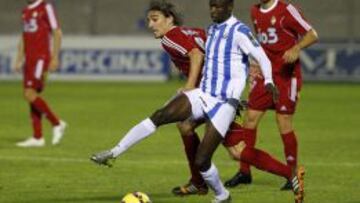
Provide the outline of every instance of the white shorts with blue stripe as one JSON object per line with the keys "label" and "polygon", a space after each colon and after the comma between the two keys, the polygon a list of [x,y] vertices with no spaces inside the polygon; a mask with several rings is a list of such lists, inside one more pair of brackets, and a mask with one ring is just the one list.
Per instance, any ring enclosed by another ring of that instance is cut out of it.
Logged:
{"label": "white shorts with blue stripe", "polygon": [[193,90],[186,92],[185,93],[189,100],[191,104],[192,108],[192,117],[196,120],[208,117],[213,125],[224,138],[227,132],[230,125],[234,119],[236,112],[235,108],[226,102],[222,100],[212,96],[202,91],[202,90],[198,88]]}

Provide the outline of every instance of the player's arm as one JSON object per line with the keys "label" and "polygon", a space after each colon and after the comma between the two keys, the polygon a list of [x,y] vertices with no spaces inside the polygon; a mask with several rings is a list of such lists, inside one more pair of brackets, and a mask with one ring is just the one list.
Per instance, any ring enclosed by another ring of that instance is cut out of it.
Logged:
{"label": "player's arm", "polygon": [[57,19],[54,7],[50,4],[48,3],[46,6],[47,20],[52,31],[52,49],[51,58],[49,66],[50,71],[54,71],[58,68],[59,64],[59,55],[61,46],[62,38],[62,33],[61,29],[59,25],[58,19]]}
{"label": "player's arm", "polygon": [[316,31],[306,20],[303,16],[298,10],[297,8],[290,4],[289,4],[286,9],[287,12],[284,14],[285,18],[283,22],[284,28],[289,30],[294,33],[302,37],[298,42],[298,43],[288,50],[287,50],[283,56],[284,61],[288,63],[293,63],[297,60],[299,59],[300,53],[301,50],[317,42],[318,40],[318,36]]}
{"label": "player's arm", "polygon": [[14,70],[18,72],[20,72],[21,71],[24,60],[24,46],[23,37],[21,37],[18,43],[17,49],[17,53],[15,61]]}
{"label": "player's arm", "polygon": [[278,100],[279,94],[277,89],[274,84],[272,76],[272,66],[270,61],[265,52],[251,32],[250,29],[245,26],[241,26],[239,30],[239,44],[241,49],[245,54],[249,55],[259,64],[262,74],[264,78],[264,84],[267,90],[267,91],[271,92],[273,96],[273,99],[276,103]]}
{"label": "player's arm", "polygon": [[188,56],[190,59],[190,64],[189,75],[186,83],[183,90],[190,90],[196,88],[197,83],[199,78],[202,65],[204,59],[204,55],[202,51],[200,49],[196,48],[195,48],[188,52]]}
{"label": "player's arm", "polygon": [[62,32],[60,28],[57,28],[52,31],[53,44],[52,45],[52,51],[50,65],[49,67],[51,71],[55,71],[58,67],[59,65],[59,56],[61,47],[62,37]]}
{"label": "player's arm", "polygon": [[315,29],[312,28],[312,29],[306,32],[306,33],[297,44],[292,47],[291,49],[287,50],[283,56],[284,61],[287,63],[293,63],[297,60],[299,59],[300,53],[301,50],[310,46],[317,42],[319,38],[318,39],[318,35]]}

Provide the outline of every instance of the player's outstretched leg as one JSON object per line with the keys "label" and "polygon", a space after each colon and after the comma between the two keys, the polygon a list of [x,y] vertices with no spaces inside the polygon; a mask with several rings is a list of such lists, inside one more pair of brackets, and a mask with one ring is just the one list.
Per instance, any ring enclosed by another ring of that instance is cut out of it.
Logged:
{"label": "player's outstretched leg", "polygon": [[96,163],[102,165],[106,165],[110,159],[114,159],[142,140],[148,137],[156,131],[157,127],[162,125],[176,122],[185,120],[191,116],[191,105],[188,100],[186,95],[181,94],[172,100],[165,106],[151,115],[149,118],[147,118],[132,128],[121,140],[115,147],[111,149],[104,152],[96,153],[89,158]]}

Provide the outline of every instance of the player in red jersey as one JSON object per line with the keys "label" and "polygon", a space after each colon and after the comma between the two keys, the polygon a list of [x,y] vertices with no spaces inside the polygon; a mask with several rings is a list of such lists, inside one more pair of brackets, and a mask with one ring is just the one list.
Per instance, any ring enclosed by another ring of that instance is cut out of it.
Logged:
{"label": "player in red jersey", "polygon": [[[297,141],[293,127],[292,121],[298,99],[298,95],[302,85],[302,81],[299,56],[301,50],[317,42],[318,38],[316,31],[304,18],[300,12],[291,4],[280,0],[260,0],[260,4],[254,5],[251,10],[251,16],[255,31],[261,44],[272,63],[274,81],[279,91],[279,102],[273,102],[272,95],[266,92],[261,77],[254,80],[251,86],[251,91],[249,97],[249,107],[244,125],[244,136],[251,140],[249,143],[255,144],[256,134],[257,127],[266,110],[273,109],[276,111],[276,119],[284,146],[285,155],[287,163],[292,169],[296,168],[297,162]],[[233,187],[241,183],[246,183],[246,180],[251,180],[251,175],[249,165],[242,163],[239,172],[231,179],[227,182],[226,186]],[[289,181],[281,188],[284,190],[291,189],[291,182]]]}
{"label": "player in red jersey", "polygon": [[[193,89],[197,86],[200,79],[204,56],[204,44],[206,40],[206,36],[204,30],[196,28],[192,28],[181,26],[182,20],[174,7],[174,5],[166,2],[154,1],[150,4],[147,16],[148,26],[152,31],[155,38],[160,39],[163,48],[169,55],[176,67],[187,79],[186,84],[178,91],[184,91]],[[195,128],[200,124],[188,120],[177,123],[177,127],[181,135],[191,174],[191,178],[188,184],[178,187],[176,187],[171,191],[176,195],[207,194],[208,189],[199,171],[195,166],[194,163],[196,152],[200,142],[199,137],[195,131]]]}
{"label": "player in red jersey", "polygon": [[[41,97],[41,93],[44,89],[45,81],[48,70],[54,71],[58,68],[59,62],[59,53],[61,44],[62,34],[54,9],[52,5],[42,0],[27,0],[28,4],[22,11],[23,33],[18,46],[18,51],[15,64],[15,70],[19,72],[23,70],[23,76],[24,96],[27,102],[29,103],[33,130],[33,137],[30,138],[22,142],[17,143],[17,146],[22,147],[40,147],[45,145],[45,141],[42,135],[42,127],[41,122],[43,114],[53,126],[53,131],[52,144],[55,145],[59,143],[64,134],[66,123],[58,118],[52,111],[45,100]],[[53,39],[52,47],[50,47],[51,43]]]}

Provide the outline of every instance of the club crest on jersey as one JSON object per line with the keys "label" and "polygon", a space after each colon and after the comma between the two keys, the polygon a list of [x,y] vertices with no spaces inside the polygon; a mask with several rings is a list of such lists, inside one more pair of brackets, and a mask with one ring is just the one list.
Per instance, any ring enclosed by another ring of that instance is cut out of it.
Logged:
{"label": "club crest on jersey", "polygon": [[271,21],[271,25],[275,25],[275,24],[277,20],[275,16],[272,16]]}
{"label": "club crest on jersey", "polygon": [[32,13],[32,17],[35,18],[38,16],[38,11],[37,13],[36,11]]}

